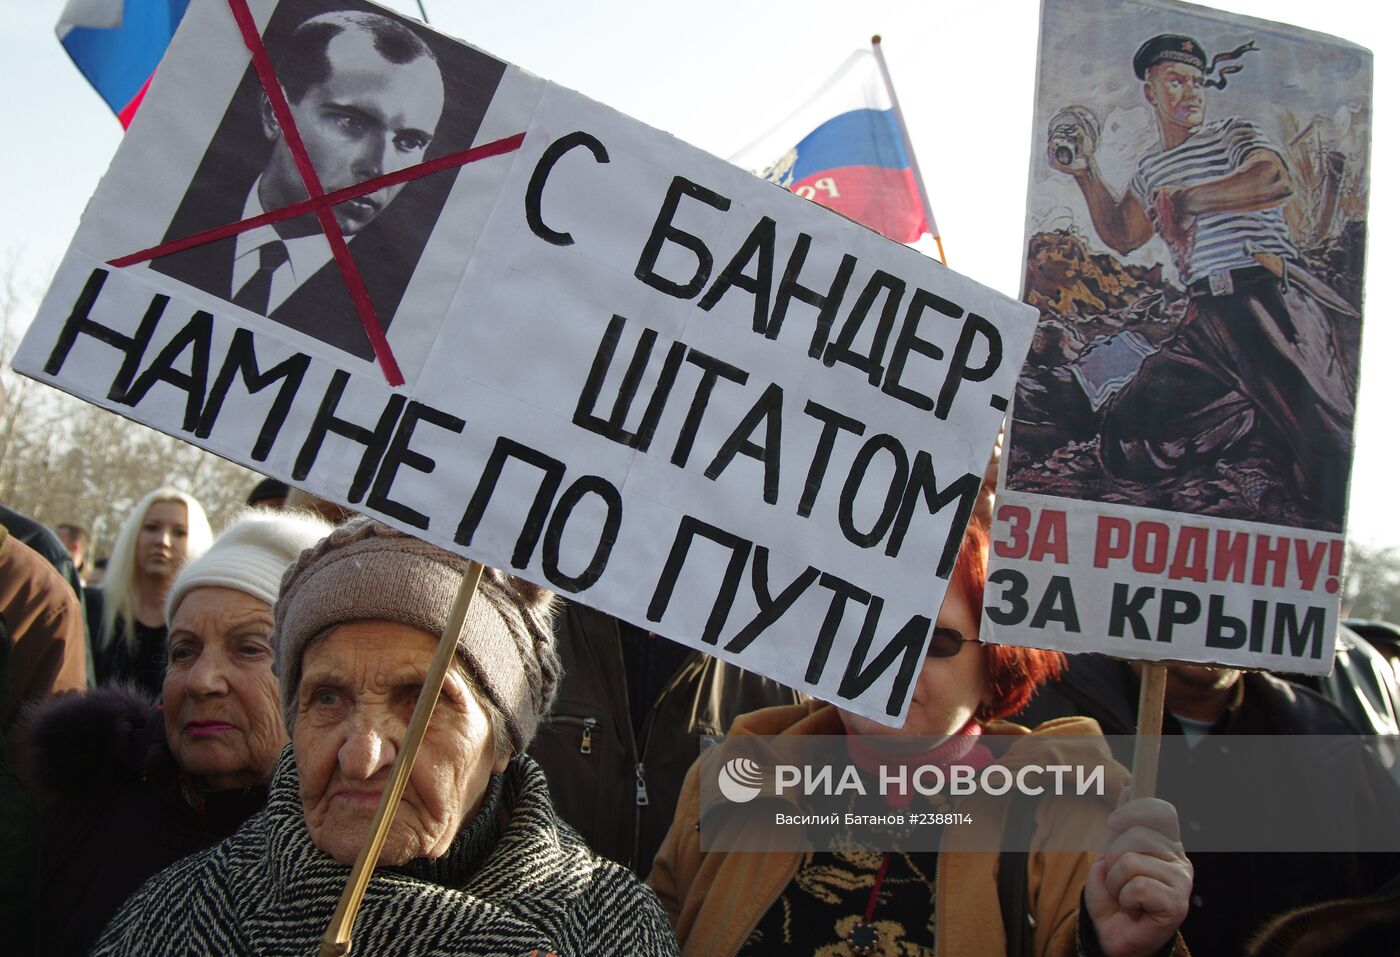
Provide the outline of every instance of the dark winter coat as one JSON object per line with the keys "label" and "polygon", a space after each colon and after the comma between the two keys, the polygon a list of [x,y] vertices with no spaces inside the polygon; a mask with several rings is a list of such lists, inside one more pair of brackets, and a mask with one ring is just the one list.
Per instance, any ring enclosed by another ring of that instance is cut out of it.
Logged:
{"label": "dark winter coat", "polygon": [[[37,952],[37,888],[39,864],[38,833],[38,811],[28,790],[7,763],[4,740],[0,736],[0,931],[8,952],[20,957]],[[10,640],[4,615],[0,612],[0,698],[4,697],[8,687],[8,662],[10,651]]]}
{"label": "dark winter coat", "polygon": [[[1180,932],[1195,957],[1240,957],[1248,939],[1270,918],[1298,907],[1371,893],[1395,875],[1400,865],[1400,856],[1393,853],[1201,852],[1192,847],[1219,818],[1192,788],[1179,789],[1172,774],[1159,777],[1159,796],[1176,805],[1188,853],[1195,871],[1191,905]],[[1231,780],[1249,780],[1257,788],[1259,771],[1215,735],[1354,735],[1357,729],[1333,702],[1299,685],[1262,672],[1246,672],[1241,679],[1242,692],[1196,748],[1185,748],[1180,739],[1163,742],[1163,764],[1190,768],[1191,779],[1221,782],[1224,791]],[[1099,721],[1117,748],[1130,747],[1136,723],[1138,683],[1127,663],[1097,655],[1072,655],[1066,675],[1042,690],[1016,719],[1042,721],[1068,714],[1083,714]],[[1374,762],[1362,769],[1365,786],[1356,789],[1353,808],[1338,808],[1338,813],[1359,821],[1384,819],[1379,808],[1395,806],[1397,798],[1392,782]],[[1168,712],[1163,719],[1163,734],[1180,735],[1181,725]],[[1329,768],[1307,768],[1302,773],[1324,777],[1342,772]]]}
{"label": "dark winter coat", "polygon": [[129,685],[144,694],[157,699],[162,695],[166,668],[168,627],[163,623],[157,626],[150,626],[138,621],[134,622],[135,636],[134,647],[129,643],[124,623],[119,617],[113,624],[110,636],[104,636],[103,645],[97,654],[95,664],[98,680],[101,685]]}
{"label": "dark winter coat", "polygon": [[673,820],[685,775],[700,753],[704,737],[725,734],[736,716],[763,708],[805,702],[806,696],[765,677],[625,625],[611,615],[569,602],[555,618],[555,634],[565,672],[554,707],[529,750],[550,782],[557,812],[600,854],[627,865],[644,878]]}
{"label": "dark winter coat", "polygon": [[[353,953],[382,957],[472,955],[591,957],[677,954],[675,939],[657,898],[623,867],[595,856],[552,808],[543,774],[528,756],[518,756],[494,782],[481,812],[463,828],[443,857],[377,871],[369,883],[353,930]],[[159,954],[277,957],[315,954],[351,870],[314,846],[304,819],[294,758],[288,746],[274,775],[267,808],[230,839],[165,871],[142,888],[119,912],[94,951],[95,957],[143,957]]]}
{"label": "dark winter coat", "polygon": [[29,724],[42,811],[40,902],[41,952],[57,957],[86,955],[121,903],[148,879],[181,858],[206,848],[232,833],[265,802],[266,787],[205,793],[177,766],[166,742],[161,710],[149,700],[125,688],[101,688],[84,695],[65,696],[44,704]]}
{"label": "dark winter coat", "polygon": [[[1171,780],[1159,780],[1160,796],[1177,805],[1195,875],[1190,910],[1180,930],[1195,957],[1238,957],[1248,939],[1269,918],[1281,912],[1320,902],[1371,893],[1397,873],[1400,856],[1394,853],[1304,852],[1257,853],[1191,852],[1191,835],[1210,826],[1189,791],[1178,792]],[[1311,734],[1342,736],[1355,734],[1353,725],[1332,702],[1304,688],[1260,671],[1243,675],[1243,694],[1217,723],[1206,741],[1183,752],[1196,780],[1225,781],[1255,777],[1260,772],[1224,745],[1216,747],[1213,736]],[[1362,821],[1385,819],[1379,808],[1396,806],[1394,782],[1374,763],[1353,796],[1353,808],[1338,807],[1336,812]],[[1313,767],[1299,770],[1302,774],[1329,776],[1357,773],[1339,768]],[[1163,733],[1179,733],[1180,725],[1169,714],[1164,717]]]}

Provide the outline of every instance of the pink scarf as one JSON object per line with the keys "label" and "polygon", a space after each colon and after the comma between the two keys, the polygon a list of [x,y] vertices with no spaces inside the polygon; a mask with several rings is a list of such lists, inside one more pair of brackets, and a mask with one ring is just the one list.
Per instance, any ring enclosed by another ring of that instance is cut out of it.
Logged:
{"label": "pink scarf", "polygon": [[[937,746],[925,752],[903,753],[886,751],[871,744],[868,736],[853,736],[847,731],[846,743],[849,755],[856,766],[871,774],[878,774],[882,768],[903,766],[907,772],[903,780],[911,780],[913,769],[927,765],[934,765],[946,770],[952,764],[970,767],[979,771],[993,761],[994,755],[980,740],[984,728],[976,720],[970,719],[964,726]],[[886,803],[892,808],[903,808],[911,803],[916,792],[911,789],[893,788],[884,795]]]}

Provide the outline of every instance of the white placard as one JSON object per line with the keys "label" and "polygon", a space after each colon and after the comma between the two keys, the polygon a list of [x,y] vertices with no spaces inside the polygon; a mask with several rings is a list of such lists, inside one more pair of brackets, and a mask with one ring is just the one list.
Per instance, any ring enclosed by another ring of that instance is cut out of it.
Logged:
{"label": "white placard", "polygon": [[[108,261],[249,215],[276,177],[277,128],[268,126],[247,52],[227,6],[193,4],[135,122],[93,200],[15,362],[17,371],[677,640],[880,720],[901,722],[947,576],[1034,325],[1035,311],[954,274],[938,263],[601,105],[387,13],[431,48],[433,59],[400,52],[397,69],[434,64],[448,93],[440,119],[396,115],[388,63],[371,50],[357,64],[381,97],[370,105],[330,95],[346,48],[333,38],[305,93],[288,89],[298,127],[327,192],[449,152],[524,135],[516,149],[420,178],[348,210],[350,246],[406,384],[392,388],[373,356],[334,262],[294,252],[299,282],[269,314],[235,306],[228,262],[245,253],[244,275],[256,274],[261,255],[228,239],[119,269]],[[285,88],[282,46],[327,5],[288,1],[251,5]],[[373,161],[344,156],[366,124],[379,139]],[[425,127],[434,140],[427,150],[403,129]],[[324,92],[329,119],[302,109]]]}
{"label": "white placard", "polygon": [[1291,27],[1168,0],[1044,0],[1027,219],[1024,299],[1041,311],[1041,326],[1018,384],[1003,466],[982,634],[989,641],[1135,658],[1209,663],[1323,675],[1331,669],[1339,614],[1347,489],[1352,456],[1369,178],[1372,57],[1354,44]]}

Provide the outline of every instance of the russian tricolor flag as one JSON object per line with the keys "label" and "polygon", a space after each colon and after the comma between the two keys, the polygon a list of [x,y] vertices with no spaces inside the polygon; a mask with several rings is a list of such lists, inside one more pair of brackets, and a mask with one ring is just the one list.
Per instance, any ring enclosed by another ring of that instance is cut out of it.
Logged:
{"label": "russian tricolor flag", "polygon": [[821,205],[826,206],[897,241],[911,244],[927,232],[937,239],[936,226],[925,210],[913,163],[905,147],[895,110],[872,50],[856,51],[818,92],[783,123],[732,157],[731,161]]}
{"label": "russian tricolor flag", "polygon": [[179,23],[190,0],[69,0],[56,27],[57,36],[75,64],[115,113],[124,128],[128,126]]}

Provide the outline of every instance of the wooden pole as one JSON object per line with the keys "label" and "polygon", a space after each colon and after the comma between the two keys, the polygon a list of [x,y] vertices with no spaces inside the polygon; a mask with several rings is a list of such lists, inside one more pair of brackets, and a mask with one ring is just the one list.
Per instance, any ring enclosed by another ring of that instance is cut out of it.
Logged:
{"label": "wooden pole", "polygon": [[319,957],[343,957],[350,952],[354,920],[386,838],[454,654],[483,570],[481,563],[470,561],[458,591],[449,619],[427,673],[406,734],[371,825],[370,833],[354,864],[335,911],[321,941]]}
{"label": "wooden pole", "polygon": [[1142,673],[1132,773],[1132,798],[1155,797],[1168,664],[1160,662],[1145,663]]}

